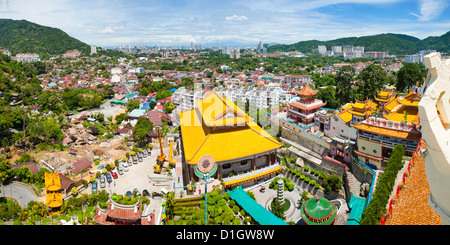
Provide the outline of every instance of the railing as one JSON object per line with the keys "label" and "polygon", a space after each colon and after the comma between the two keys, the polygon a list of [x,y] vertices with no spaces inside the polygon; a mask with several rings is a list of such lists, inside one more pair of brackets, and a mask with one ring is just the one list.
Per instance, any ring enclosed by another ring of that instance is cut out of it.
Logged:
{"label": "railing", "polygon": [[387,217],[391,217],[393,212],[394,200],[398,200],[399,198],[400,192],[402,188],[406,182],[406,179],[415,163],[417,154],[421,154],[419,152],[419,148],[422,148],[426,146],[426,145],[422,138],[421,138],[419,142],[419,144],[417,144],[416,148],[412,155],[412,158],[408,164],[407,170],[403,173],[402,180],[397,187],[396,190],[394,197],[392,199],[392,192],[391,195],[391,199],[389,203],[388,210],[382,217],[379,223],[379,225],[385,225],[386,219]]}
{"label": "railing", "polygon": [[376,171],[375,171],[371,168],[365,164],[352,152],[352,157],[353,159],[355,164],[368,170],[372,172],[373,175],[372,180],[371,186],[369,191],[369,195],[367,199],[365,208],[367,208],[369,204],[372,197],[373,191],[374,185],[375,187],[376,175]]}

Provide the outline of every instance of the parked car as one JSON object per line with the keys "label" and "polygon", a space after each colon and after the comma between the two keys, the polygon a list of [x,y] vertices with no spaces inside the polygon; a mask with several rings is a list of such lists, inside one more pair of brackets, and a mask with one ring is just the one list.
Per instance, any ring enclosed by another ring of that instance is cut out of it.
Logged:
{"label": "parked car", "polygon": [[141,194],[137,188],[134,188],[133,191],[133,195],[135,192],[137,196],[141,196]]}
{"label": "parked car", "polygon": [[106,176],[106,178],[109,184],[110,183],[112,182],[112,178],[110,173],[109,172],[105,172],[107,173],[105,174]]}
{"label": "parked car", "polygon": [[129,171],[128,165],[125,163],[122,165],[124,171],[126,172]]}
{"label": "parked car", "polygon": [[105,178],[106,177],[102,176],[100,178],[100,186],[101,188],[105,188]]}
{"label": "parked car", "polygon": [[113,178],[116,179],[118,178],[118,174],[117,173],[114,169],[111,169],[110,171]]}
{"label": "parked car", "polygon": [[145,188],[142,193],[142,194],[144,197],[149,196],[150,196],[150,194]]}
{"label": "parked car", "polygon": [[97,192],[98,186],[98,185],[97,181],[93,181],[95,182],[92,182],[92,193],[93,193]]}
{"label": "parked car", "polygon": [[118,168],[117,166],[117,170],[119,174],[119,175],[123,175],[124,171],[120,165]]}

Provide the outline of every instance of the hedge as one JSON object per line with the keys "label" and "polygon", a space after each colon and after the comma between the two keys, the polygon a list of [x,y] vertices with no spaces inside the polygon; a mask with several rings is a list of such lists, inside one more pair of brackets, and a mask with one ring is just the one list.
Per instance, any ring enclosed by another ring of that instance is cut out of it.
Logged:
{"label": "hedge", "polygon": [[381,219],[382,215],[386,212],[386,208],[396,180],[398,172],[403,166],[403,162],[404,148],[402,144],[397,144],[392,151],[391,155],[384,172],[380,177],[377,183],[375,191],[368,207],[363,212],[360,225],[377,225]]}

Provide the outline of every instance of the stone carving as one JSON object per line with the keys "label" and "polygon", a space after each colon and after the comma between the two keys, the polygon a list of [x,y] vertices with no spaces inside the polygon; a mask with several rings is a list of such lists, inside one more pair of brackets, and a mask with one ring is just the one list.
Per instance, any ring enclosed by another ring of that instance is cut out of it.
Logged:
{"label": "stone carving", "polygon": [[424,85],[417,91],[423,96],[418,106],[419,110],[422,138],[425,142],[427,146],[426,150],[423,154],[424,158],[427,178],[430,189],[430,195],[428,201],[431,207],[441,216],[441,220],[443,224],[450,224],[450,141],[450,130],[449,125],[445,128],[442,123],[450,125],[450,60],[442,60],[440,53],[432,53],[424,57],[424,62],[428,72],[427,79]]}

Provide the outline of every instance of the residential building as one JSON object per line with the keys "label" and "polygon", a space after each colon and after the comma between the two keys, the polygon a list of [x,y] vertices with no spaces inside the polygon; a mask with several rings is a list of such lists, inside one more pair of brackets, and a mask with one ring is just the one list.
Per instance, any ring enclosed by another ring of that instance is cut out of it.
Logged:
{"label": "residential building", "polygon": [[327,50],[326,46],[322,45],[320,45],[319,44],[318,49],[319,54],[323,55],[326,54]]}
{"label": "residential building", "polygon": [[332,49],[331,50],[335,53],[342,53],[342,46],[332,46]]}
{"label": "residential building", "polygon": [[27,63],[35,62],[40,61],[39,54],[33,53],[18,53],[13,59],[17,60],[18,62]]}
{"label": "residential building", "polygon": [[405,55],[405,63],[418,63],[423,64],[423,54],[414,54],[410,55]]}
{"label": "residential building", "polygon": [[365,52],[364,55],[367,59],[368,58],[383,59],[387,57],[388,56],[388,52],[372,51],[367,51],[369,52]]}

